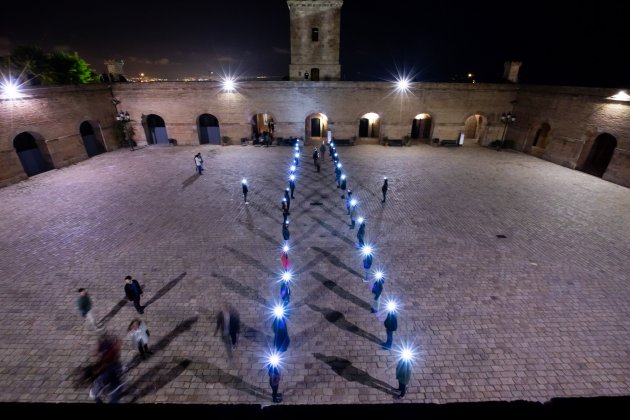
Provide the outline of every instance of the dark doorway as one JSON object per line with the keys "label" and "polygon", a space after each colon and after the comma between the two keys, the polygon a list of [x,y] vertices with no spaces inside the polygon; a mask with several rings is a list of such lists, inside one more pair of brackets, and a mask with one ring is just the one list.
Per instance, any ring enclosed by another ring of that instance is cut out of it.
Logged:
{"label": "dark doorway", "polygon": [[314,81],[319,81],[319,69],[317,68],[312,68],[311,71],[311,80]]}
{"label": "dark doorway", "polygon": [[167,132],[164,121],[159,115],[151,114],[146,117],[147,141],[151,144],[164,144],[168,145],[169,141]]}
{"label": "dark doorway", "polygon": [[214,116],[210,114],[202,114],[199,118],[199,140],[200,144],[213,144],[220,145],[221,143],[219,124],[218,119]]}
{"label": "dark doorway", "polygon": [[38,146],[35,137],[31,134],[27,132],[22,132],[14,138],[13,145],[19,158],[24,170],[29,177],[52,169],[52,165],[48,163]]}
{"label": "dark doorway", "polygon": [[547,139],[550,131],[550,125],[547,123],[543,123],[537,131],[533,141],[532,146],[541,148],[545,148],[547,143]]}
{"label": "dark doorway", "polygon": [[88,121],[84,121],[80,126],[80,132],[86,152],[89,158],[105,152],[104,146],[98,139],[95,132],[92,124]]}
{"label": "dark doorway", "polygon": [[361,118],[359,124],[359,137],[370,137],[369,134],[369,119],[365,118]]}
{"label": "dark doorway", "polygon": [[412,123],[411,134],[411,138],[416,139],[429,139],[431,135],[431,130],[432,122],[431,117],[427,114],[418,114],[414,119]]}
{"label": "dark doorway", "polygon": [[602,177],[606,170],[614,153],[617,143],[616,138],[610,134],[604,133],[598,136],[595,140],[583,169],[583,172],[596,176]]}
{"label": "dark doorway", "polygon": [[320,118],[312,118],[311,121],[311,137],[321,137],[321,122]]}

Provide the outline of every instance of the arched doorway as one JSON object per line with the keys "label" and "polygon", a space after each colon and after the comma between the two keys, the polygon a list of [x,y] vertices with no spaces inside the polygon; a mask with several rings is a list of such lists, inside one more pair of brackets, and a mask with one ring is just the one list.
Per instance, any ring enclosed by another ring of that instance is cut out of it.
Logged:
{"label": "arched doorway", "polygon": [[432,126],[432,120],[430,115],[426,113],[422,113],[415,116],[413,122],[412,120],[411,137],[413,139],[430,139]]}
{"label": "arched doorway", "polygon": [[321,142],[323,138],[327,138],[328,122],[328,118],[325,114],[317,112],[319,113],[314,113],[307,116],[305,122],[305,141],[313,140],[315,142]]}
{"label": "arched doorway", "polygon": [[606,170],[614,153],[614,151],[617,146],[616,138],[610,134],[606,133],[601,133],[595,140],[588,157],[583,167],[582,171],[595,176],[602,177]]}
{"label": "arched doorway", "polygon": [[84,121],[80,126],[80,132],[87,155],[90,157],[106,152],[103,141],[97,137],[97,133],[94,128],[94,124],[90,121]]}
{"label": "arched doorway", "polygon": [[29,177],[53,169],[50,159],[49,153],[46,147],[44,139],[38,135],[34,135],[28,132],[22,132],[15,137],[13,141],[13,145],[24,170]]}
{"label": "arched doorway", "polygon": [[198,128],[199,140],[200,144],[213,144],[220,145],[221,141],[219,125],[218,119],[211,114],[204,113],[199,116],[198,121]]}
{"label": "arched doorway", "polygon": [[150,144],[169,144],[168,135],[166,128],[164,120],[158,115],[154,114],[150,114],[145,117],[145,128],[147,136],[147,142]]}
{"label": "arched doorway", "polygon": [[364,138],[379,138],[380,128],[380,117],[377,113],[371,112],[363,115],[359,121],[359,137]]}
{"label": "arched doorway", "polygon": [[485,130],[487,125],[487,119],[479,114],[475,114],[470,116],[465,120],[464,127],[464,135],[466,139],[474,140],[477,141],[482,140],[485,134]]}
{"label": "arched doorway", "polygon": [[320,68],[311,68],[311,80],[314,81],[318,81],[320,80],[319,69]]}
{"label": "arched doorway", "polygon": [[532,147],[537,147],[541,149],[545,149],[548,142],[548,137],[551,129],[549,123],[542,123],[540,127],[537,131],[533,140]]}

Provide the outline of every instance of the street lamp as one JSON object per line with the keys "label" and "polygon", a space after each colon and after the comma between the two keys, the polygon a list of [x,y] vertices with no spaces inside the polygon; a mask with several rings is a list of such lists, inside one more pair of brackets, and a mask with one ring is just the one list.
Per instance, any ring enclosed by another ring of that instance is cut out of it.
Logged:
{"label": "street lamp", "polygon": [[496,151],[500,151],[503,147],[506,135],[508,125],[512,123],[516,122],[516,116],[510,112],[503,112],[500,119],[503,124],[504,122],[504,128],[499,146]]}

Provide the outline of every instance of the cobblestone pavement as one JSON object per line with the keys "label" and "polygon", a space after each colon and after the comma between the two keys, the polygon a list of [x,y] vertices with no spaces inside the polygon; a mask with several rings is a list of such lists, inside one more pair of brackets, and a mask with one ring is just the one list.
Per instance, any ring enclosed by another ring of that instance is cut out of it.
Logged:
{"label": "cobblestone pavement", "polygon": [[[289,147],[204,147],[149,147],[133,151],[119,150],[0,189],[0,317],[0,401],[57,402],[88,402],[87,385],[77,383],[77,371],[92,362],[97,335],[86,328],[75,307],[76,288],[87,287],[93,297],[95,318],[104,321],[106,328],[124,338],[127,325],[137,314],[123,294],[124,275],[131,274],[144,285],[145,320],[150,330],[154,356],[140,363],[133,348],[124,340],[123,360],[130,368],[125,381],[138,402],[272,404],[263,360],[273,338],[267,307],[279,298],[281,199],[292,151]],[[368,146],[338,148],[351,187],[367,220],[366,238],[377,246],[374,265],[387,271],[384,295],[398,298],[402,305],[394,345],[405,340],[416,345],[417,356],[406,402],[444,402],[518,399],[544,401],[553,397],[630,395],[630,189],[526,155],[474,147],[436,148],[424,145],[407,148]],[[393,403],[396,353],[381,349],[385,334],[383,323],[368,310],[372,298],[355,245],[356,229],[351,229],[328,156],[319,174],[314,171],[310,147],[303,149],[295,195],[291,205],[291,256],[295,274],[289,322],[291,342],[285,358],[280,386],[286,404]],[[230,362],[215,329],[214,315],[224,300],[238,307],[243,325],[240,344]],[[207,168],[203,176],[195,176],[193,155],[201,150]],[[244,205],[239,182],[244,175],[250,181],[249,205]],[[382,205],[380,189],[384,174],[390,179],[388,202]]]}

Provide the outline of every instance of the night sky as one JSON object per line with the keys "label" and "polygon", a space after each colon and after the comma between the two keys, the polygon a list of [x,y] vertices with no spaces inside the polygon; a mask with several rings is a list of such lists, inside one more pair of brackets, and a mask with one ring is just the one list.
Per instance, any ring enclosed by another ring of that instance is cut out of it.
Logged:
{"label": "night sky", "polygon": [[[471,71],[479,82],[496,82],[502,77],[504,60],[523,61],[520,76],[522,83],[557,84],[630,88],[630,64],[627,31],[627,13],[619,1],[571,2],[571,7],[551,5],[552,1],[468,2],[403,0],[345,0],[342,8],[341,51],[342,79],[347,80],[390,80],[397,72],[413,74],[415,81],[455,81]],[[71,0],[60,2],[17,1],[5,6],[0,23],[0,56],[6,56],[15,45],[32,44],[49,51],[56,49],[78,52],[98,73],[105,72],[104,59],[123,58],[125,74],[132,77],[142,72],[151,76],[175,78],[208,76],[210,71],[251,77],[262,75],[279,78],[288,74],[290,58],[289,11],[285,0],[177,1],[167,7],[160,3],[147,1],[95,2]]]}

